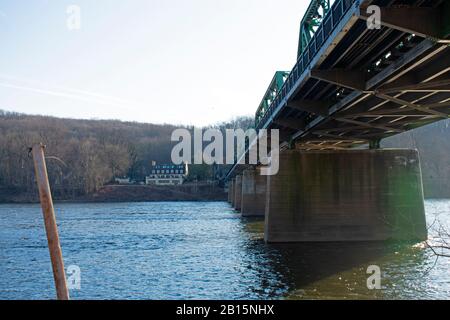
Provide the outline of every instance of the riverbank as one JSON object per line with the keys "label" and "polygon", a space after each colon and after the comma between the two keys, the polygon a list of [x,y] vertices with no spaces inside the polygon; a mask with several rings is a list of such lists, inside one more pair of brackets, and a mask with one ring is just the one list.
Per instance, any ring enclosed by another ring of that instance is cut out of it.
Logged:
{"label": "riverbank", "polygon": [[[136,185],[108,185],[101,188],[96,192],[92,194],[83,196],[63,197],[54,195],[55,202],[86,202],[91,203],[136,202],[153,202],[176,201],[227,201],[227,195],[225,190],[216,184],[202,183],[189,183],[179,186],[158,186]],[[17,190],[3,190],[0,194],[0,203],[36,203],[39,201],[37,193],[23,193]]]}

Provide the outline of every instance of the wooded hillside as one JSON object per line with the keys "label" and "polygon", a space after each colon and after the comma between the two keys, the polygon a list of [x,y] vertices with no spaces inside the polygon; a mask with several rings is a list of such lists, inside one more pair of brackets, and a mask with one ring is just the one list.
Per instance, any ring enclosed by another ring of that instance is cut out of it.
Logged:
{"label": "wooded hillside", "polygon": [[[0,111],[0,203],[4,195],[22,193],[37,194],[34,178],[33,164],[28,152],[29,147],[38,142],[46,144],[47,165],[53,193],[56,199],[71,199],[94,192],[106,184],[113,181],[115,177],[126,176],[141,181],[149,174],[148,170],[152,161],[163,163],[170,162],[171,151],[174,144],[170,140],[172,132],[177,127],[170,125],[157,125],[116,121],[63,119],[41,116],[33,116]],[[427,197],[450,197],[450,120],[437,123],[387,139],[382,144],[386,147],[417,147],[421,154],[425,192]],[[190,180],[205,180],[213,178],[213,170],[211,166],[199,165],[190,167]],[[217,128],[247,128],[252,125],[252,118],[242,117],[229,122],[218,124]],[[226,171],[228,166],[223,166],[221,171]]]}
{"label": "wooded hillside", "polygon": [[[148,170],[152,161],[160,163],[170,163],[171,150],[174,144],[170,141],[172,132],[178,127],[170,125],[159,125],[113,121],[60,119],[51,117],[27,115],[0,111],[0,194],[15,193],[36,193],[32,160],[28,153],[28,148],[36,143],[42,142],[47,146],[46,151],[48,172],[55,198],[64,199],[69,199],[94,192],[104,185],[114,180],[115,177],[125,176],[142,181],[149,174]],[[211,178],[212,170],[206,166],[192,166],[190,179],[201,180]],[[229,127],[244,125],[250,121],[246,117],[219,125]]]}
{"label": "wooded hillside", "polygon": [[394,136],[383,141],[382,146],[387,147],[414,148],[418,149],[420,153],[423,180],[425,195],[428,198],[450,198],[450,120],[445,120],[395,136]]}

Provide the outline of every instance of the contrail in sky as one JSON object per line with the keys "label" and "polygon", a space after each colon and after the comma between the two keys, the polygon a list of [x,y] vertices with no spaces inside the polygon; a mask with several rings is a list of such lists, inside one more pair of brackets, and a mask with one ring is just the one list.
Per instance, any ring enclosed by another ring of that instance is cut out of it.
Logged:
{"label": "contrail in sky", "polygon": [[[31,85],[14,84],[9,82],[0,82],[0,87],[26,91],[65,98],[87,102],[96,103],[118,107],[126,107],[132,105],[140,105],[142,104],[122,99],[77,89],[69,88],[47,86],[51,88],[41,88]],[[37,81],[32,81],[0,74],[0,78],[7,80],[11,80],[15,82],[38,83]]]}

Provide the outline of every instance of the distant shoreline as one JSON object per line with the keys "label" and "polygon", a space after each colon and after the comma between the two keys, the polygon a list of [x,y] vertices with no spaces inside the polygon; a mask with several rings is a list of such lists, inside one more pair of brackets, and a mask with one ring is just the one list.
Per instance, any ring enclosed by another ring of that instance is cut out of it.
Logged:
{"label": "distant shoreline", "polygon": [[[130,185],[108,185],[101,188],[94,194],[74,197],[70,198],[54,196],[54,203],[123,203],[132,202],[136,203],[143,202],[218,202],[227,200],[227,194],[224,189],[216,185],[197,183],[178,186],[152,186]],[[31,194],[12,193],[8,194],[0,194],[0,204],[34,204],[39,203],[38,194]]]}
{"label": "distant shoreline", "polygon": [[[203,199],[199,196],[192,196],[192,198],[186,197],[188,198],[180,199],[175,198],[167,199],[159,198],[151,199],[133,199],[125,198],[117,199],[113,198],[103,199],[93,199],[92,196],[87,196],[71,199],[54,199],[54,204],[105,204],[109,203],[111,204],[118,203],[116,204],[131,203],[159,203],[188,202],[196,203],[209,202],[226,202],[227,200],[226,193],[220,193],[216,194],[211,194],[207,197]],[[36,194],[36,198],[32,200],[17,200],[5,201],[5,199],[0,199],[0,205],[3,204],[18,205],[22,204],[27,205],[32,205],[39,204],[39,200]],[[428,197],[424,198],[425,201],[442,200],[449,200],[450,202],[450,197]]]}
{"label": "distant shoreline", "polygon": [[[75,200],[53,200],[54,204],[110,204],[118,203],[116,204],[130,203],[166,203],[187,202],[198,203],[221,202],[226,202],[226,200],[150,200],[146,200],[138,201],[140,200],[126,201],[127,200],[121,201],[97,201]],[[0,205],[4,204],[7,205],[22,205],[20,204],[27,205],[39,205],[40,202],[37,199],[36,201],[22,202],[1,202],[0,200]],[[424,199],[427,200],[442,200],[440,199]]]}

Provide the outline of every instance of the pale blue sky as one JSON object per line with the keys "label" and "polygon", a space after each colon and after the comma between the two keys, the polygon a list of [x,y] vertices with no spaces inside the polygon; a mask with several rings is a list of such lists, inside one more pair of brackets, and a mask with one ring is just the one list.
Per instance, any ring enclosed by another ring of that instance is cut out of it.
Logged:
{"label": "pale blue sky", "polygon": [[[275,71],[291,69],[295,63],[300,21],[310,0],[72,0],[0,0],[0,109],[28,113],[87,119],[93,118],[160,123],[206,125],[227,120],[238,115],[253,115]],[[67,7],[72,4],[81,7],[81,30],[71,32],[67,27]]]}

